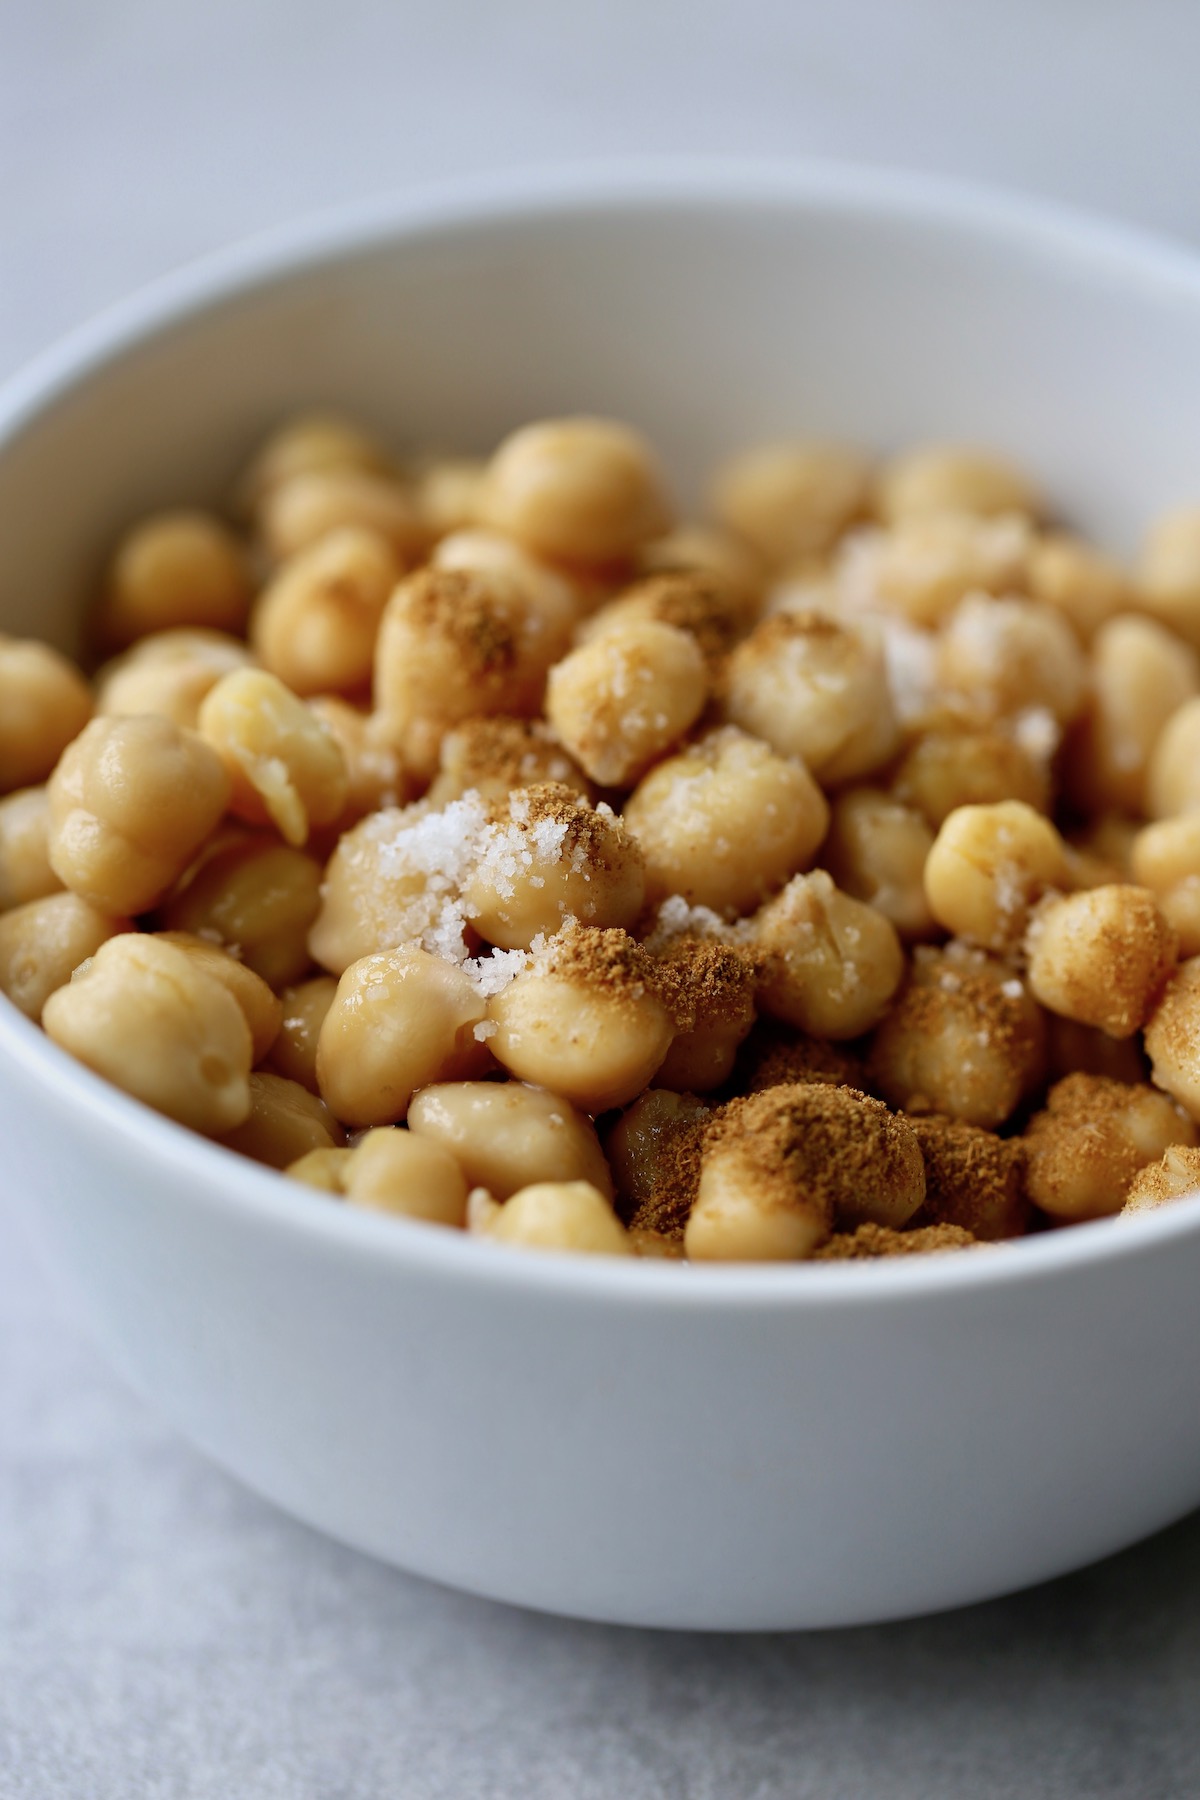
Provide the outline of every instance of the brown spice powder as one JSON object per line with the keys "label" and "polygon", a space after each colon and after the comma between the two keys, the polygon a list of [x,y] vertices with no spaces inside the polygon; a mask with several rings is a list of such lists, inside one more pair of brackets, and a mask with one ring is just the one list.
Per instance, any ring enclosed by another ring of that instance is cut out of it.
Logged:
{"label": "brown spice powder", "polygon": [[590,792],[590,783],[544,725],[503,715],[470,717],[448,734],[443,746],[442,769],[453,774],[461,792],[473,788],[492,794],[525,788],[537,783],[560,783],[585,798]]}
{"label": "brown spice powder", "polygon": [[810,1260],[827,1262],[838,1261],[877,1260],[898,1256],[933,1253],[978,1247],[979,1241],[968,1231],[954,1224],[940,1223],[901,1231],[871,1223],[863,1223],[852,1232],[835,1234],[821,1247],[814,1252]]}
{"label": "brown spice powder", "polygon": [[924,1154],[926,1173],[926,1200],[913,1221],[915,1227],[946,1225],[964,1229],[975,1238],[991,1241],[1022,1234],[1027,1224],[1030,1208],[1024,1190],[1025,1148],[1021,1139],[1002,1139],[992,1131],[936,1115],[911,1118],[910,1123]]}
{"label": "brown spice powder", "polygon": [[770,1023],[761,1023],[748,1040],[739,1057],[737,1083],[745,1094],[754,1094],[776,1086],[800,1083],[815,1083],[847,1086],[866,1091],[868,1086],[861,1059],[842,1045],[814,1038],[800,1032],[788,1032]]}
{"label": "brown spice powder", "polygon": [[426,567],[409,577],[405,587],[407,608],[414,627],[450,643],[462,658],[465,670],[473,674],[500,674],[513,668],[517,662],[522,601],[518,588],[505,577],[475,571]]}
{"label": "brown spice powder", "polygon": [[619,601],[637,601],[648,616],[687,632],[695,639],[702,653],[710,664],[718,664],[731,648],[737,634],[738,608],[726,585],[710,573],[694,571],[664,573],[638,582],[619,597]]}
{"label": "brown spice powder", "polygon": [[752,958],[733,946],[715,940],[681,936],[668,942],[654,957],[658,990],[679,1033],[687,1033],[731,1020],[744,1019],[756,988],[756,968]]}

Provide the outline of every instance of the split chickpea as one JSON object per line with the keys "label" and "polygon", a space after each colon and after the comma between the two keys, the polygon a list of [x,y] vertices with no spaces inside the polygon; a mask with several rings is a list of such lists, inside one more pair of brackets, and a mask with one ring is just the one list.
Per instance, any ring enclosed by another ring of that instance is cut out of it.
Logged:
{"label": "split chickpea", "polygon": [[274,824],[287,843],[297,848],[305,845],[311,829],[338,818],[347,797],[348,779],[344,758],[329,728],[275,676],[264,670],[235,670],[216,684],[201,705],[198,730],[220,757],[230,781],[229,810],[250,824]]}

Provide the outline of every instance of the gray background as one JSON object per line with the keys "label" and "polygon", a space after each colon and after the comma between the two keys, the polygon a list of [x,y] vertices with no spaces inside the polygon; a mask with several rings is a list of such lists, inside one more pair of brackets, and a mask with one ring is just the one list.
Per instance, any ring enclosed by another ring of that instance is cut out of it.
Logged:
{"label": "gray background", "polygon": [[[328,1544],[248,1496],[180,1443],[105,1369],[68,1304],[56,1296],[15,1219],[0,1207],[0,1800],[207,1800],[512,1797],[873,1800],[1179,1799],[1200,1793],[1200,1516],[1093,1570],[1008,1601],[933,1620],[841,1634],[743,1639],[646,1634],[545,1620],[440,1591]],[[0,378],[69,325],[148,278],[254,229],[352,197],[478,168],[651,151],[837,155],[974,175],[1084,203],[1200,239],[1200,9],[1183,0],[830,0],[818,7],[787,0],[509,0],[502,6],[207,0],[0,0]]]}

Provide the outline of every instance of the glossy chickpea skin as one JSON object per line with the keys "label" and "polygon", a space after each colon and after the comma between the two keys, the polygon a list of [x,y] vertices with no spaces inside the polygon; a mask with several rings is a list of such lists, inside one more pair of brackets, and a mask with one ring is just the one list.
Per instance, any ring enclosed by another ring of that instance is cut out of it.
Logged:
{"label": "glossy chickpea skin", "polygon": [[769,564],[779,567],[826,552],[851,522],[867,510],[872,468],[861,453],[837,444],[795,443],[759,446],[732,459],[717,472],[712,489],[713,510],[720,521],[752,547]]}
{"label": "glossy chickpea skin", "polygon": [[1146,1052],[1150,1059],[1153,1081],[1184,1108],[1192,1118],[1200,1119],[1200,956],[1194,956],[1179,965],[1167,985],[1146,1027],[1144,1040]]}
{"label": "glossy chickpea skin", "polygon": [[1157,518],[1146,536],[1134,574],[1142,604],[1171,630],[1200,650],[1200,506],[1179,507]]}
{"label": "glossy chickpea skin", "polygon": [[13,907],[47,896],[63,886],[49,863],[49,802],[46,787],[40,786],[18,790],[0,800],[0,914]]}
{"label": "glossy chickpea skin", "polygon": [[324,692],[355,693],[370,685],[376,638],[385,605],[401,574],[400,564],[389,540],[362,526],[339,527],[284,563],[256,602],[250,620],[249,641],[265,667],[301,698]]}
{"label": "glossy chickpea skin", "polygon": [[226,1147],[275,1169],[286,1169],[306,1154],[344,1147],[346,1136],[324,1102],[302,1085],[269,1070],[252,1072],[249,1077],[250,1112],[244,1121],[220,1139]]}
{"label": "glossy chickpea skin", "polygon": [[244,1122],[250,1111],[251,1034],[242,1011],[226,987],[175,946],[144,934],[124,934],[109,938],[66,984],[48,997],[43,1012],[44,1029],[56,1043],[118,1087],[176,1121],[202,1133],[218,1136]]}
{"label": "glossy chickpea skin", "polygon": [[973,721],[950,712],[940,712],[918,726],[892,777],[891,791],[896,799],[919,810],[936,830],[958,807],[1019,801],[1039,812],[1049,810],[1050,782],[1047,760],[1022,743],[1001,721]]}
{"label": "glossy chickpea skin", "polygon": [[1020,598],[996,598],[971,593],[960,602],[944,626],[938,648],[938,674],[946,689],[964,694],[974,709],[982,715],[1012,715],[1033,707],[1044,708],[1062,726],[1080,713],[1086,697],[1086,662],[1071,626],[1053,610],[1038,602]]}
{"label": "glossy chickpea skin", "polygon": [[530,424],[515,432],[500,445],[490,462],[483,486],[480,509],[483,521],[553,561],[600,564],[625,558],[668,527],[669,510],[661,477],[647,444],[627,426],[603,419],[580,417]]}
{"label": "glossy chickpea skin", "polygon": [[1188,700],[1171,715],[1157,738],[1147,766],[1145,806],[1152,819],[1168,818],[1200,808],[1200,696]]}
{"label": "glossy chickpea skin", "polygon": [[243,629],[253,591],[246,556],[236,537],[216,518],[196,510],[161,513],[141,522],[120,542],[110,568],[95,623],[97,640],[111,649],[120,649],[149,634],[176,628],[205,628],[236,634]]}
{"label": "glossy chickpea skin", "polygon": [[156,717],[94,719],[65,750],[49,782],[49,861],[66,887],[106,912],[133,915],[154,906],[182,875],[224,814],[231,786],[222,761],[201,737]]}
{"label": "glossy chickpea skin", "polygon": [[1182,706],[1200,692],[1200,664],[1195,651],[1154,619],[1123,613],[1101,625],[1093,640],[1089,701],[1068,744],[1067,787],[1072,799],[1088,812],[1117,807],[1136,814],[1145,808],[1147,769],[1165,724]]}
{"label": "glossy chickpea skin", "polygon": [[478,1081],[430,1085],[415,1096],[408,1113],[409,1132],[453,1154],[470,1187],[484,1187],[501,1202],[522,1188],[545,1182],[586,1181],[611,1200],[612,1180],[594,1128],[587,1116],[553,1091],[513,1081],[501,1083]]}
{"label": "glossy chickpea skin", "polygon": [[1037,494],[1025,476],[1010,463],[990,453],[966,446],[933,445],[916,447],[897,456],[885,465],[877,480],[875,499],[880,516],[889,523],[955,511],[985,517],[1011,512],[1034,515],[1041,510]]}
{"label": "glossy chickpea skin", "polygon": [[590,778],[603,786],[632,787],[654,762],[673,747],[701,715],[710,695],[710,678],[703,654],[691,634],[659,621],[646,618],[603,633],[571,652],[551,670],[546,693],[546,716],[562,743]]}
{"label": "glossy chickpea skin", "polygon": [[634,1252],[627,1232],[602,1192],[585,1180],[566,1182],[543,1182],[522,1188],[494,1212],[487,1213],[483,1235],[499,1243],[529,1249],[605,1255],[630,1255]]}
{"label": "glossy chickpea skin", "polygon": [[337,696],[320,695],[308,700],[309,711],[329,733],[342,756],[346,775],[346,793],[341,812],[320,831],[337,835],[376,810],[393,807],[410,797],[413,785],[399,755],[388,738],[387,721],[362,710]]}
{"label": "glossy chickpea skin", "polygon": [[1075,1073],[1051,1088],[1045,1108],[1032,1119],[1025,1135],[1027,1192],[1035,1204],[1056,1220],[1069,1223],[1111,1215],[1122,1208],[1130,1183],[1141,1168],[1159,1159],[1170,1145],[1196,1145],[1196,1127],[1165,1095],[1144,1084],[1128,1085],[1091,1075]]}
{"label": "glossy chickpea skin", "polygon": [[528,948],[539,935],[552,935],[571,917],[586,925],[628,928],[641,912],[645,891],[644,863],[640,845],[610,808],[593,809],[566,788],[545,784],[514,791],[504,806],[498,807],[475,866],[463,887],[463,905],[466,916],[488,943],[505,949]]}
{"label": "glossy chickpea skin", "polygon": [[280,1074],[315,1093],[320,1093],[316,1070],[316,1057],[320,1028],[335,996],[337,983],[333,976],[319,976],[293,986],[285,987],[279,995],[281,1016],[278,1030],[270,1047],[270,1064]]}
{"label": "glossy chickpea skin", "polygon": [[681,1134],[690,1134],[712,1116],[710,1103],[692,1094],[672,1091],[656,1086],[649,1088],[624,1111],[608,1133],[604,1147],[623,1218],[636,1224],[642,1207],[651,1202]]}
{"label": "glossy chickpea skin", "polygon": [[945,820],[927,857],[924,876],[926,894],[933,916],[948,931],[994,950],[1018,944],[1027,926],[1030,907],[1050,889],[1069,886],[1069,868],[1064,843],[1051,822],[1021,802],[1001,802],[992,806],[960,807]]}
{"label": "glossy chickpea skin", "polygon": [[798,876],[754,917],[755,942],[764,962],[758,995],[763,1009],[797,1029],[818,1037],[844,1041],[859,1036],[880,1022],[904,975],[904,954],[894,927],[883,914],[839,891],[826,871]]}
{"label": "glossy chickpea skin", "polygon": [[92,700],[86,682],[71,662],[48,645],[0,635],[0,794],[46,781],[66,747],[81,732],[91,716]]}
{"label": "glossy chickpea skin", "polygon": [[316,1065],[320,1094],[338,1119],[351,1126],[387,1125],[404,1119],[414,1092],[432,1083],[472,1076],[488,1064],[488,1054],[473,1032],[484,1019],[484,1002],[461,969],[413,945],[364,957],[345,970],[319,1032]]}
{"label": "glossy chickpea skin", "polygon": [[311,967],[307,938],[319,907],[320,865],[302,852],[258,835],[225,845],[206,859],[186,886],[169,900],[159,917],[166,929],[202,936],[233,951],[242,962],[274,989],[299,981]]}
{"label": "glossy chickpea skin", "polygon": [[623,817],[645,856],[647,893],[655,901],[679,893],[690,903],[722,912],[745,913],[810,863],[825,834],[830,812],[823,795],[801,762],[775,754],[766,744],[734,727],[724,727],[657,765],[641,782],[626,803]]}
{"label": "glossy chickpea skin", "polygon": [[1052,1012],[1099,1028],[1114,1038],[1128,1037],[1142,1027],[1175,966],[1179,939],[1147,889],[1121,884],[1107,884],[1076,894],[1050,900],[1036,912],[1026,935],[1029,987],[1035,998]]}
{"label": "glossy chickpea skin", "polygon": [[182,728],[196,729],[203,700],[224,674],[253,665],[253,653],[239,640],[223,632],[186,628],[160,631],[137,641],[130,649],[104,666],[96,677],[96,710],[101,715],[128,716],[151,714],[166,718]]}
{"label": "glossy chickpea skin", "polygon": [[923,814],[882,791],[870,788],[857,788],[841,793],[834,802],[829,832],[822,850],[822,862],[839,887],[853,898],[863,901],[892,922],[902,939],[917,939],[931,935],[936,928],[924,888],[924,867],[935,837]]}
{"label": "glossy chickpea skin", "polygon": [[222,761],[230,781],[230,811],[250,824],[273,823],[291,846],[303,847],[312,828],[335,820],[343,810],[349,785],[345,762],[336,740],[322,721],[275,676],[266,671],[246,669],[224,676],[204,699],[199,716],[200,733]]}
{"label": "glossy chickpea skin", "polygon": [[156,941],[172,944],[186,953],[200,969],[220,982],[230,993],[242,1010],[251,1033],[254,1065],[260,1063],[271,1050],[279,1031],[283,1014],[282,1002],[259,975],[226,950],[208,940],[186,932],[163,931],[156,934]]}
{"label": "glossy chickpea skin", "polygon": [[74,894],[60,892],[22,904],[0,916],[0,990],[29,1018],[39,1021],[49,996],[68,982],[74,971],[108,939],[131,929],[130,920],[105,914]]}
{"label": "glossy chickpea skin", "polygon": [[406,1130],[382,1127],[365,1132],[340,1170],[340,1190],[350,1205],[454,1228],[465,1227],[468,1185],[456,1158],[440,1144]]}
{"label": "glossy chickpea skin", "polygon": [[1200,953],[1200,812],[1191,812],[1150,824],[1137,832],[1131,847],[1130,871],[1135,881],[1152,891],[1163,914],[1178,935],[1180,954],[1186,958]]}

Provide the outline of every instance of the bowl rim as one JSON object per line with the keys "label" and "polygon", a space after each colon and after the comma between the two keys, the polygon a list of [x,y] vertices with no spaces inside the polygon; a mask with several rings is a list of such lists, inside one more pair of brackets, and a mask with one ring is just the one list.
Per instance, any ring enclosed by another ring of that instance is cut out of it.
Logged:
{"label": "bowl rim", "polygon": [[[0,457],[7,453],[36,420],[94,372],[214,308],[360,253],[559,217],[747,206],[905,221],[1089,267],[1093,274],[1178,295],[1200,308],[1200,253],[1165,236],[1055,202],[943,176],[836,162],[689,158],[619,159],[454,178],[329,209],[236,242],[137,289],[40,352],[0,386]],[[913,1256],[844,1264],[681,1264],[671,1261],[521,1252],[436,1226],[338,1204],[159,1115],[74,1060],[6,1000],[0,1006],[0,1065],[10,1060],[147,1161],[147,1177],[200,1176],[210,1207],[303,1235],[339,1253],[475,1285],[605,1304],[733,1311],[916,1302],[973,1289],[1058,1279],[1120,1258],[1168,1253],[1179,1239],[1200,1234],[1200,1192],[1170,1206],[987,1246],[983,1254]]]}

